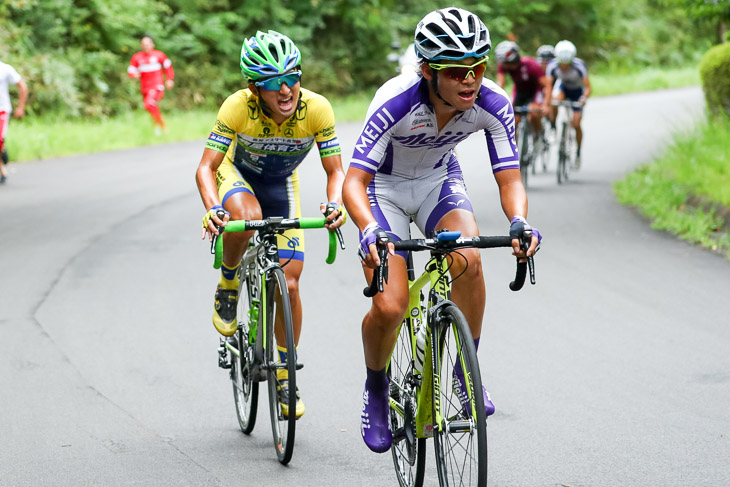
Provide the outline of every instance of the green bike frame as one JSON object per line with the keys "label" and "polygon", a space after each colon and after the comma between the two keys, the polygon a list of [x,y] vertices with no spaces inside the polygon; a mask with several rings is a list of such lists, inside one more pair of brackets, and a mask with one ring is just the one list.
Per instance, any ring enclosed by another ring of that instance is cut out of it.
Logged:
{"label": "green bike frame", "polygon": [[[411,337],[412,357],[416,356],[417,350],[416,329],[420,326],[426,326],[426,336],[425,351],[422,371],[413,370],[415,374],[421,376],[418,398],[416,418],[416,433],[418,438],[428,438],[433,436],[434,425],[444,425],[444,419],[441,415],[441,406],[439,402],[441,384],[438,377],[432,375],[436,362],[432,352],[433,348],[434,332],[432,321],[436,316],[435,310],[444,303],[450,302],[451,292],[450,278],[446,259],[442,256],[435,256],[428,262],[423,273],[414,280],[409,280],[409,306],[401,326],[406,325],[410,331]],[[465,378],[469,397],[473,397],[474,390],[471,378],[468,374]],[[423,305],[423,289],[426,285],[430,285],[427,310]],[[395,409],[399,409],[395,401],[391,400],[391,404]],[[462,363],[462,370],[467,370],[466,365]],[[433,400],[434,396],[437,400],[435,404]]]}

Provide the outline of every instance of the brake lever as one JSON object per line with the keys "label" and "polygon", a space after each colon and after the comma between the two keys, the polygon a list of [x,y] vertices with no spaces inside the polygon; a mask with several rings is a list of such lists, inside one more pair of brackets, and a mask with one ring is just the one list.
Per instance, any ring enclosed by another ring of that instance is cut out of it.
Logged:
{"label": "brake lever", "polygon": [[344,238],[341,232],[339,227],[335,229],[335,233],[337,237],[341,250],[345,250],[345,245]]}
{"label": "brake lever", "polygon": [[381,249],[379,244],[378,252],[380,260],[379,274],[378,285],[378,291],[383,293],[384,287],[384,283],[387,284],[388,282],[388,278],[389,266],[387,266],[388,250],[386,242]]}
{"label": "brake lever", "polygon": [[[535,278],[534,255],[527,257],[527,262],[529,273],[530,278],[530,282],[533,286],[536,282]],[[526,252],[529,248],[531,244],[532,234],[532,230],[524,231],[523,239],[522,237],[521,242],[522,249]]]}
{"label": "brake lever", "polygon": [[[215,248],[218,238],[223,236],[221,235],[225,230],[225,226],[214,225],[218,231],[218,235],[213,235],[211,242],[211,246],[210,253],[214,255],[215,253]],[[225,212],[221,210],[216,211],[216,215],[222,222],[225,217]]]}
{"label": "brake lever", "polygon": [[[334,229],[334,231],[337,237],[339,245],[342,251],[346,249],[344,239],[339,227]],[[328,203],[326,207],[325,214],[325,218],[331,214],[334,210],[341,211],[336,207],[332,203]]]}

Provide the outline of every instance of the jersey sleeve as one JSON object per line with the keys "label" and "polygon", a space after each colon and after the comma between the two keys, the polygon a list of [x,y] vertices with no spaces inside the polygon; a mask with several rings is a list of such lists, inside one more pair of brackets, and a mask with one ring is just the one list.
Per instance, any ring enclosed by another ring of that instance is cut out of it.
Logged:
{"label": "jersey sleeve", "polygon": [[584,79],[588,77],[588,73],[587,68],[584,61],[582,59],[576,58],[575,57],[573,64],[573,65],[578,73],[579,73],[580,77]]}
{"label": "jersey sleeve", "polygon": [[169,80],[173,80],[175,76],[171,61],[165,54],[161,52],[163,58],[162,65],[164,71],[165,77]]}
{"label": "jersey sleeve", "polygon": [[400,76],[390,80],[377,91],[368,109],[364,126],[356,140],[350,167],[358,168],[371,174],[375,174],[382,163],[389,150],[392,156],[391,142],[393,131],[398,123],[410,111],[412,91],[418,89],[418,84],[408,83],[412,86],[397,86],[404,80],[410,79],[406,77]]}
{"label": "jersey sleeve", "polygon": [[336,134],[334,112],[331,105],[325,97],[318,95],[311,98],[307,116],[311,118],[311,128],[314,133],[316,142],[318,146],[320,157],[324,158],[339,155],[341,154],[341,147]]}
{"label": "jersey sleeve", "polygon": [[19,83],[22,79],[22,78],[19,74],[12,66],[8,65],[6,66],[8,67],[7,74],[7,80],[8,84],[12,84],[15,85]]}
{"label": "jersey sleeve", "polygon": [[514,110],[507,94],[493,82],[485,79],[482,88],[482,95],[479,105],[483,110],[481,119],[486,139],[488,152],[493,174],[507,169],[519,169],[519,157],[515,137]]}
{"label": "jersey sleeve", "polygon": [[228,150],[238,129],[235,124],[237,110],[247,110],[245,98],[239,92],[228,97],[224,102],[219,110],[217,118],[213,128],[205,144],[205,148],[215,150],[225,154]]}
{"label": "jersey sleeve", "polygon": [[133,78],[135,74],[139,74],[139,68],[138,70],[139,62],[139,58],[137,54],[136,54],[131,57],[130,63],[127,69],[128,77]]}
{"label": "jersey sleeve", "polygon": [[550,77],[557,78],[555,79],[559,78],[558,73],[556,72],[559,68],[558,67],[558,63],[556,59],[552,59],[548,64],[546,68],[546,75]]}

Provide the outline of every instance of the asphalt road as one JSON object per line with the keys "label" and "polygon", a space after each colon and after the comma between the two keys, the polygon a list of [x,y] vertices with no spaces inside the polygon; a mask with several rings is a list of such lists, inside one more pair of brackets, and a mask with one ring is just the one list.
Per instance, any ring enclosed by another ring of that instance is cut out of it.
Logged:
{"label": "asphalt road", "polygon": [[[307,232],[307,265],[302,281],[306,321],[299,351],[305,366],[297,377],[308,412],[298,423],[295,454],[289,467],[279,465],[273,452],[266,399],[262,397],[258,425],[250,437],[238,430],[227,373],[217,368],[217,334],[209,321],[217,275],[198,230],[203,211],[193,178],[204,142],[196,142],[17,164],[0,198],[0,486],[367,486],[396,485],[390,456],[369,453],[359,435],[359,415],[364,374],[359,323],[369,304],[360,291],[364,284],[356,254],[356,230],[350,224],[345,232],[349,247],[332,267],[325,264],[325,232]],[[515,294],[506,289],[515,265],[507,250],[485,252],[488,306],[480,352],[483,375],[498,409],[489,422],[490,486],[639,486],[730,485],[730,261],[654,230],[634,210],[620,206],[612,195],[611,182],[660,152],[675,131],[688,128],[704,115],[700,90],[695,88],[591,100],[586,112],[583,169],[565,186],[557,186],[553,172],[531,178],[529,220],[547,236],[537,259],[537,284]],[[458,149],[482,234],[504,234],[508,228],[484,154],[483,136],[475,135]],[[313,216],[324,196],[324,174],[313,154],[302,167],[304,213]],[[360,124],[341,124],[337,130],[348,155]],[[427,485],[437,484],[429,442]]]}

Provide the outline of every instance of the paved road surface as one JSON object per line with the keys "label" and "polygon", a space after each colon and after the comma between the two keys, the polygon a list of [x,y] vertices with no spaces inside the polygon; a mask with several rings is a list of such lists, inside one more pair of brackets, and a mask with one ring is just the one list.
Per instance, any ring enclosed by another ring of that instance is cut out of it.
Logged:
{"label": "paved road surface", "polygon": [[[217,336],[209,320],[217,275],[198,232],[202,209],[193,180],[203,141],[188,143],[19,164],[0,197],[0,486],[264,486],[277,485],[324,486],[396,485],[389,455],[370,454],[359,437],[359,408],[364,375],[359,326],[369,302],[359,294],[363,281],[355,254],[356,234],[351,224],[345,234],[350,247],[331,268],[324,265],[325,234],[311,230],[307,235],[307,270],[302,280],[306,322],[300,348],[305,367],[298,376],[308,413],[298,422],[295,455],[289,467],[280,467],[274,456],[265,398],[254,434],[246,438],[237,428],[229,382],[216,363]],[[547,236],[537,261],[537,285],[514,295],[506,289],[514,266],[507,250],[484,253],[489,301],[480,355],[484,376],[499,410],[489,422],[490,486],[730,485],[730,262],[649,228],[646,220],[615,202],[610,182],[662,150],[674,131],[686,128],[702,117],[702,94],[694,88],[591,100],[587,110],[583,169],[567,186],[558,187],[553,173],[531,178],[529,220]],[[475,135],[458,148],[483,234],[502,234],[509,228],[499,209],[495,184],[484,160],[483,136]],[[304,206],[311,216],[324,196],[324,176],[314,156],[303,167]],[[360,124],[343,124],[338,128],[346,153],[350,153]],[[430,464],[426,485],[437,484]]]}

